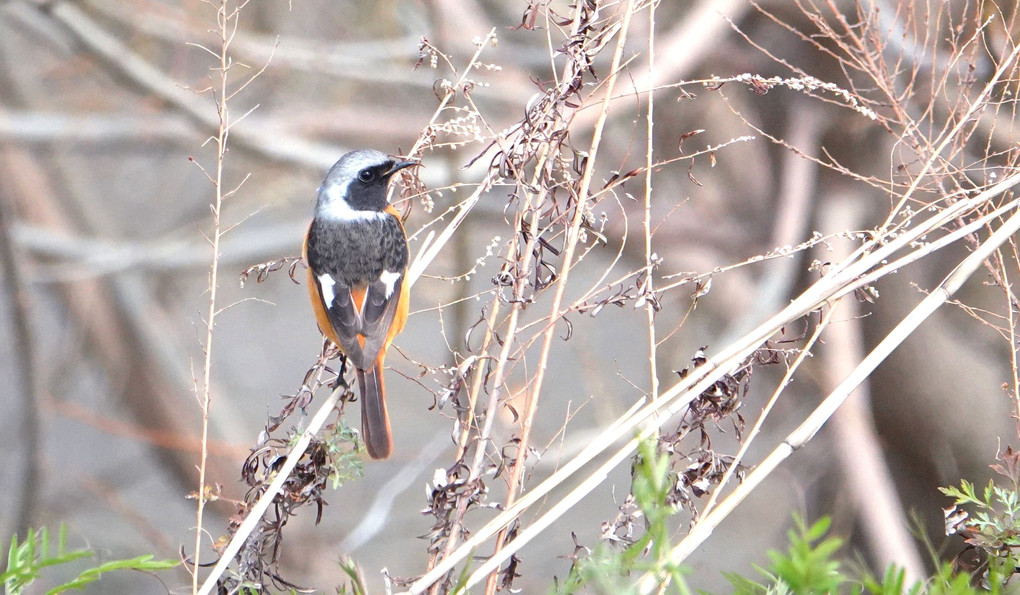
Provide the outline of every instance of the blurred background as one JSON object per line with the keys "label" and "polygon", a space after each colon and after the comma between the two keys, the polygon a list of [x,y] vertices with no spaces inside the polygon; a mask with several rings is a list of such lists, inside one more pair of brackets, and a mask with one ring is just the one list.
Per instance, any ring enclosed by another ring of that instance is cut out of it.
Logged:
{"label": "blurred background", "polygon": [[[192,549],[201,414],[195,391],[201,377],[209,280],[212,185],[205,174],[215,168],[216,103],[207,88],[215,84],[215,7],[193,0],[9,0],[0,4],[0,204],[4,290],[0,296],[0,453],[0,537],[42,525],[66,525],[70,541],[112,559],[151,553],[170,559]],[[241,186],[225,203],[219,305],[214,341],[209,481],[222,485],[222,501],[212,503],[204,527],[216,539],[245,491],[239,468],[267,421],[299,387],[322,346],[304,288],[282,270],[241,287],[239,273],[260,262],[298,255],[320,180],[345,151],[366,146],[398,155],[409,150],[437,111],[443,81],[453,81],[492,29],[499,43],[483,46],[470,91],[436,119],[443,126],[419,173],[432,193],[407,201],[409,234],[419,230],[469,192],[486,160],[470,165],[495,133],[521,120],[531,99],[552,76],[563,33],[543,19],[527,27],[528,2],[428,0],[314,1],[245,4],[231,51],[238,83],[266,67],[229,105],[235,121],[224,173],[227,187]],[[881,224],[892,201],[881,181],[903,181],[903,137],[842,106],[781,86],[763,94],[741,85],[673,87],[676,82],[739,75],[792,76],[779,60],[848,89],[847,68],[793,31],[814,32],[808,4],[702,0],[658,5],[655,15],[655,65],[648,77],[649,20],[643,11],[630,27],[627,69],[599,157],[601,181],[645,164],[644,88],[656,84],[655,152],[662,160],[724,144],[713,153],[663,166],[655,174],[652,216],[659,281],[708,272],[823,235]],[[889,466],[904,511],[918,515],[936,545],[943,541],[940,485],[986,481],[996,452],[1016,440],[1009,342],[961,308],[944,308],[885,363],[859,396],[866,427],[823,434],[784,465],[689,561],[691,586],[725,592],[724,570],[746,573],[784,540],[792,512],[835,515],[836,527],[869,564],[880,564],[860,529],[861,506],[852,477],[856,440],[868,440]],[[411,320],[386,363],[396,450],[390,461],[366,463],[364,477],[328,494],[320,525],[308,509],[288,526],[281,567],[289,581],[327,591],[345,579],[336,560],[351,554],[380,593],[383,567],[393,576],[416,576],[427,564],[423,487],[454,455],[452,410],[434,406],[443,382],[425,370],[458,364],[471,352],[472,330],[485,315],[508,236],[509,189],[497,187],[488,192],[413,291]],[[556,344],[532,440],[545,452],[528,482],[537,482],[649,390],[645,311],[628,305],[573,317],[573,339]],[[670,387],[701,346],[715,351],[780,308],[816,277],[811,260],[832,261],[858,244],[835,238],[825,245],[718,273],[692,311],[692,284],[663,293],[657,319],[659,381]],[[748,462],[755,462],[843,378],[836,371],[877,342],[966,252],[954,247],[879,283],[880,297],[848,315],[864,344],[827,342],[779,402]],[[978,48],[962,60],[977,83],[991,76],[990,58],[1018,34],[1011,7],[969,2],[832,2],[851,21],[859,11],[882,11],[888,63],[935,72],[944,26],[972,35],[974,16],[993,16]],[[568,572],[575,541],[593,547],[630,488],[625,467],[523,552],[518,588],[542,593]],[[621,193],[595,209],[608,242],[588,253],[571,278],[580,287],[599,285],[644,265],[640,200]],[[164,576],[109,575],[95,592],[182,592],[188,576],[178,571]],[[982,176],[1004,171],[1017,147],[1011,119],[987,130],[973,160],[998,151],[999,159],[981,163]],[[777,365],[754,377],[741,414],[754,421],[782,373]],[[1003,311],[1002,291],[974,281],[960,300],[988,312]],[[926,113],[929,87],[911,107],[932,135],[953,104]],[[929,13],[930,39],[903,25],[910,10]],[[824,156],[877,185],[854,179],[804,158]],[[518,412],[528,397],[525,360],[520,385],[509,390]],[[510,410],[500,412],[498,435],[511,437],[518,422]],[[735,453],[732,428],[721,424],[716,450]],[[594,115],[581,112],[571,134],[588,139]],[[567,2],[552,2],[541,9],[569,15]],[[640,198],[643,184],[637,179],[624,190]],[[443,57],[420,53],[423,39]],[[597,58],[605,75],[609,50]]]}

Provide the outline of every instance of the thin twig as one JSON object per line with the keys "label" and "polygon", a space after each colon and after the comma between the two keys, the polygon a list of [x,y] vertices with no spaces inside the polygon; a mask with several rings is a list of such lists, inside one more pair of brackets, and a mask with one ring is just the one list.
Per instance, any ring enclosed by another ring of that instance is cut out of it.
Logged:
{"label": "thin twig", "polygon": [[240,7],[230,8],[227,0],[221,0],[217,11],[218,33],[220,38],[219,57],[219,86],[217,95],[217,113],[219,124],[216,139],[215,197],[212,207],[213,228],[211,237],[212,257],[210,266],[208,290],[209,295],[204,344],[203,376],[198,395],[202,414],[201,428],[201,449],[198,467],[199,479],[197,494],[195,548],[193,553],[192,592],[197,592],[199,585],[199,574],[202,539],[204,532],[203,521],[206,498],[206,462],[208,454],[210,409],[212,400],[211,386],[213,343],[216,317],[218,312],[217,295],[219,286],[218,281],[220,258],[220,241],[222,236],[221,217],[223,202],[227,194],[223,190],[225,160],[231,120],[228,103],[231,92],[228,85],[231,62],[230,51],[231,28],[235,28],[239,15]]}
{"label": "thin twig", "polygon": [[[655,324],[655,314],[659,305],[655,297],[654,270],[657,263],[653,262],[651,213],[652,209],[652,179],[654,159],[654,93],[649,93],[646,99],[647,110],[646,119],[646,134],[645,189],[643,216],[644,255],[646,268],[644,293],[648,330],[649,369],[650,385],[650,399],[656,400],[659,390],[659,384],[657,364],[657,342]],[[656,3],[652,2],[648,9],[647,75],[649,81],[653,80],[655,73],[655,13]]]}

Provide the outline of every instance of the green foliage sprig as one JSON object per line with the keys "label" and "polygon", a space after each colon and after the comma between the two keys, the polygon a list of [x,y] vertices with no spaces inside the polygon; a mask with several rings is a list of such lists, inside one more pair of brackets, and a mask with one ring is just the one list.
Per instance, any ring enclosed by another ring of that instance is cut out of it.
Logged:
{"label": "green foliage sprig", "polygon": [[999,482],[992,478],[981,491],[971,482],[962,479],[959,487],[944,487],[939,490],[954,500],[954,505],[945,510],[947,535],[960,535],[969,548],[976,550],[981,554],[982,560],[975,572],[981,579],[981,583],[991,590],[1003,587],[1020,565],[1020,472],[1020,453],[1008,447],[997,457],[999,462],[990,466],[999,477]]}
{"label": "green foliage sprig", "polygon": [[[51,556],[51,541],[47,527],[29,532],[24,541],[19,543],[18,535],[12,536],[11,545],[8,551],[6,569],[0,576],[7,595],[20,595],[30,585],[38,579],[45,568],[63,565],[96,555],[94,551],[87,549],[68,549],[66,542],[66,529],[61,525],[57,537],[55,547]],[[120,570],[135,570],[149,572],[167,570],[176,566],[179,562],[171,560],[154,560],[152,555],[142,555],[134,558],[110,561],[84,570],[73,580],[47,590],[47,595],[53,595],[74,589],[81,589],[88,584],[98,581],[104,573]]]}
{"label": "green foliage sprig", "polygon": [[606,544],[600,545],[591,555],[578,560],[565,583],[556,587],[555,592],[563,595],[581,592],[624,594],[637,592],[637,584],[627,579],[634,571],[663,570],[670,578],[670,590],[664,592],[687,594],[689,591],[683,579],[684,569],[669,560],[672,529],[668,520],[676,511],[666,503],[677,477],[670,470],[670,455],[658,452],[654,438],[641,443],[632,471],[632,495],[640,516],[644,518],[646,530],[642,536],[621,550],[614,550]]}

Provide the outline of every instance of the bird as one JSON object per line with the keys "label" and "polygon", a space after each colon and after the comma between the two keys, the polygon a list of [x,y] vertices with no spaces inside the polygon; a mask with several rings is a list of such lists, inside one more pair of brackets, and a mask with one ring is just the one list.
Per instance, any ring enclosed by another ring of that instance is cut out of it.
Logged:
{"label": "bird", "polygon": [[361,401],[363,442],[371,459],[387,459],[392,452],[393,443],[386,403],[383,367],[386,352],[394,338],[405,326],[409,310],[409,288],[406,278],[409,255],[406,234],[397,210],[387,202],[387,189],[392,176],[402,169],[421,164],[415,161],[397,159],[377,150],[361,149],[344,154],[330,169],[319,188],[313,217],[305,237],[303,255],[307,266],[308,288],[316,320],[322,334],[337,346],[355,370]]}

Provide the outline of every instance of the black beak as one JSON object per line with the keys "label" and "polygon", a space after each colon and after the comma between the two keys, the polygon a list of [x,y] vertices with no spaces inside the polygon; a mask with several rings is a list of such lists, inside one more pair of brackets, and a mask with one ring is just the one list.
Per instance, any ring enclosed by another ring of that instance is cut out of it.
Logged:
{"label": "black beak", "polygon": [[384,177],[389,177],[399,171],[408,167],[416,166],[420,166],[422,164],[418,161],[395,161],[392,166],[389,170],[385,172]]}

